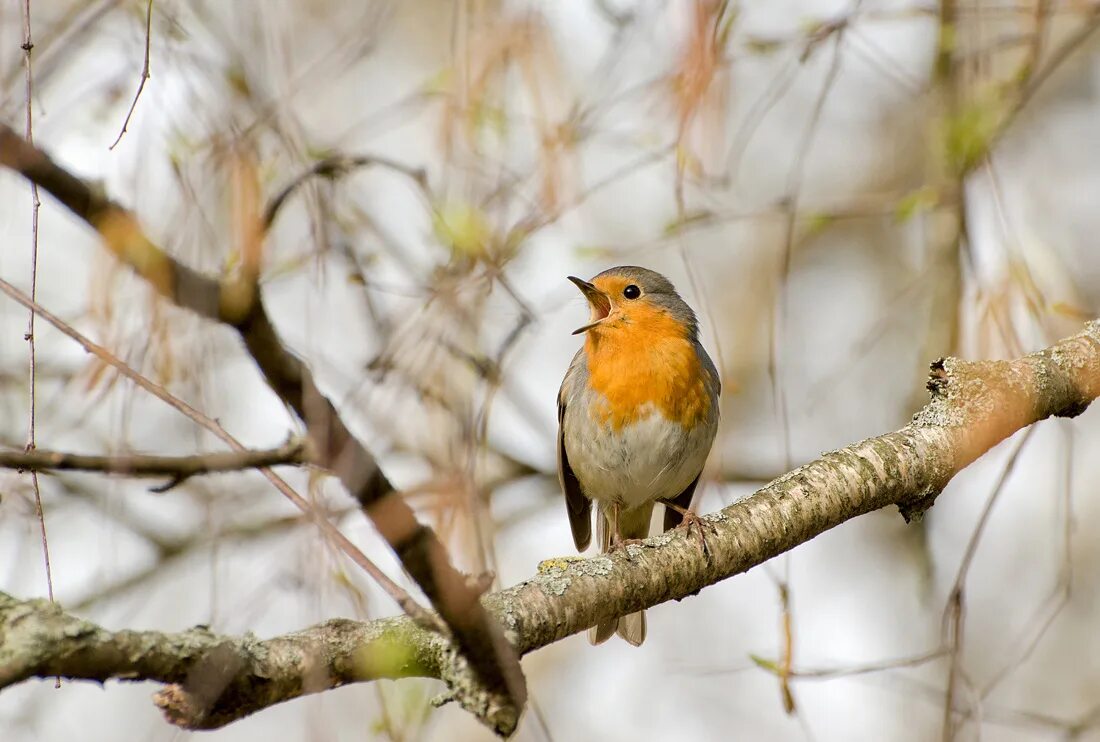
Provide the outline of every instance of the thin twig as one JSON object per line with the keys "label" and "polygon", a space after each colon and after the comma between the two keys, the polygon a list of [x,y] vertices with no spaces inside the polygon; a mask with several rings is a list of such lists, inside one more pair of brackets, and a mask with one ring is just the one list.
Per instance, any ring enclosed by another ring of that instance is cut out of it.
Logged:
{"label": "thin twig", "polygon": [[177,482],[201,474],[236,471],[288,464],[299,465],[308,463],[308,453],[304,440],[290,440],[277,448],[177,456],[166,456],[138,454],[109,456],[80,454],[39,449],[24,451],[0,451],[0,467],[29,471],[91,471],[135,477],[171,477]]}
{"label": "thin twig", "polygon": [[151,32],[151,23],[153,0],[148,0],[147,9],[144,51],[144,60],[138,87],[120,131],[115,140],[108,148],[112,151],[119,143],[126,132],[132,116],[146,83],[150,76],[150,54]]}
{"label": "thin twig", "polygon": [[950,660],[944,706],[943,739],[948,742],[954,738],[955,692],[956,683],[962,672],[963,635],[965,616],[965,582],[979,544],[994,507],[1011,475],[1014,471],[1024,448],[1036,428],[1030,426],[1020,437],[1010,454],[983,508],[962,560],[944,612],[944,644],[948,647]]}
{"label": "thin twig", "polygon": [[[31,54],[34,46],[31,33],[31,11],[30,0],[25,0],[23,6],[23,44],[25,71],[25,138],[33,145],[33,80]],[[29,398],[27,451],[32,452],[35,447],[36,393],[36,369],[35,316],[32,310],[28,315],[28,323],[25,338],[28,344],[29,361],[28,366],[28,394]],[[35,505],[35,512],[39,525],[49,601],[54,601],[54,593],[47,532],[37,472],[31,471],[31,480]],[[37,183],[31,182],[32,204],[32,217],[30,293],[32,300],[36,293],[40,199]],[[60,677],[55,684],[60,688]]]}
{"label": "thin twig", "polygon": [[[105,348],[95,343],[41,306],[31,300],[17,288],[0,277],[0,291],[37,314],[88,351],[142,388],[213,434],[239,453],[249,450],[216,421],[130,367]],[[269,468],[261,468],[261,473],[289,500],[314,522],[326,537],[331,538],[347,556],[377,582],[416,623],[436,630],[440,628],[438,620],[420,606],[407,592],[394,582],[318,510]]]}
{"label": "thin twig", "polygon": [[[308,519],[303,519],[301,515],[282,516],[258,523],[245,523],[220,529],[214,532],[204,528],[189,536],[181,538],[151,538],[149,533],[138,533],[156,549],[156,560],[139,570],[93,590],[67,603],[67,608],[78,613],[86,613],[94,606],[131,592],[153,579],[164,576],[166,572],[201,548],[213,546],[217,542],[230,541],[239,545],[245,544],[268,537],[280,537],[286,532],[308,524]],[[352,512],[352,508],[346,508],[330,513],[336,521]]]}
{"label": "thin twig", "polygon": [[[847,25],[842,19],[833,25],[827,25],[809,38],[803,56],[807,59],[828,33],[833,35],[833,53],[821,87],[802,135],[792,169],[789,173],[786,191],[787,213],[785,236],[779,265],[780,272],[769,340],[768,374],[772,384],[773,408],[780,426],[785,468],[793,467],[792,456],[790,413],[782,371],[782,347],[786,339],[789,292],[797,222],[805,165],[814,141],[827,100],[841,70],[843,41]],[[856,0],[851,12],[858,10],[862,0]]]}
{"label": "thin twig", "polygon": [[378,166],[406,176],[414,182],[423,193],[428,194],[427,176],[424,170],[407,166],[387,158],[373,155],[334,155],[318,161],[283,187],[267,204],[263,211],[262,224],[263,233],[269,231],[283,205],[300,187],[313,178],[320,177],[334,179],[360,168]]}

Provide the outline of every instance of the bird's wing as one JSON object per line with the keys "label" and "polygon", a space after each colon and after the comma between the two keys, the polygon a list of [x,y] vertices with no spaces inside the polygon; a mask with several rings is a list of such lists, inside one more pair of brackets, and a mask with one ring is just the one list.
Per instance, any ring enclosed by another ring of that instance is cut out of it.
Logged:
{"label": "bird's wing", "polygon": [[[707,387],[711,401],[711,412],[715,417],[715,421],[720,413],[719,403],[721,391],[721,385],[720,376],[712,361],[703,346],[696,339],[695,346],[703,368],[704,382]],[[692,499],[702,472],[677,496],[669,500],[685,510],[690,509]],[[683,515],[675,510],[666,506],[664,516],[664,530],[667,531],[679,525],[683,520]]]}
{"label": "bird's wing", "polygon": [[565,496],[567,511],[575,544],[579,552],[583,551],[589,546],[591,539],[591,501],[583,494],[578,480],[569,463],[564,438],[564,419],[566,407],[566,384],[570,382],[571,365],[558,396],[558,426],[557,445],[559,481]]}

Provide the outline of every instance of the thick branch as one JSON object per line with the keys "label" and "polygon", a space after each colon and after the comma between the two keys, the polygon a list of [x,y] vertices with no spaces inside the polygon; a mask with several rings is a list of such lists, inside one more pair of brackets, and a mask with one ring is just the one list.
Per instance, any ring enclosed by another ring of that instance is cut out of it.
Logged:
{"label": "thick branch", "polygon": [[468,658],[483,690],[461,700],[473,710],[486,710],[481,718],[496,730],[509,733],[515,726],[526,699],[525,684],[517,658],[497,625],[481,608],[476,587],[455,569],[436,534],[417,520],[411,508],[389,482],[372,455],[349,431],[332,403],[320,392],[307,366],[284,346],[260,298],[249,292],[250,300],[243,303],[233,281],[224,285],[176,261],[147,238],[133,214],[64,169],[6,125],[0,124],[0,166],[8,167],[42,187],[99,233],[106,247],[145,279],[158,293],[182,307],[235,328],[272,389],[307,424],[318,464],[331,470],[360,505],[444,620],[461,652]]}
{"label": "thick branch", "polygon": [[[1100,322],[1090,322],[1083,331],[1049,348],[1014,361],[966,362],[951,358],[933,363],[929,385],[931,400],[903,429],[834,451],[775,480],[746,499],[705,517],[714,528],[707,534],[708,556],[682,527],[611,555],[544,560],[533,579],[481,599],[484,606],[501,622],[517,651],[523,655],[609,619],[671,600],[681,600],[714,583],[746,571],[851,518],[893,504],[909,519],[921,514],[955,474],[1013,432],[1051,416],[1077,416],[1100,394]],[[65,615],[45,601],[0,600],[0,687],[32,677],[151,679],[171,684],[156,696],[171,722],[193,729],[222,725],[276,702],[361,680],[415,676],[441,678],[458,698],[469,692],[472,677],[464,660],[443,639],[403,618],[367,622],[331,621],[297,633],[262,642],[249,638],[217,637],[197,628],[181,634],[110,632]],[[202,684],[211,672],[225,690],[220,696]]]}
{"label": "thick branch", "polygon": [[[449,644],[438,635],[423,631],[405,617],[364,623],[335,619],[296,633],[261,642],[252,635],[230,638],[219,636],[200,626],[178,633],[131,631],[110,632],[94,624],[64,613],[59,606],[44,600],[18,601],[0,592],[0,688],[37,676],[60,676],[101,681],[110,679],[159,681],[168,685],[154,699],[171,722],[192,728],[214,728],[288,698],[349,683],[376,679],[438,674]],[[406,647],[421,646],[417,654],[407,654]]]}

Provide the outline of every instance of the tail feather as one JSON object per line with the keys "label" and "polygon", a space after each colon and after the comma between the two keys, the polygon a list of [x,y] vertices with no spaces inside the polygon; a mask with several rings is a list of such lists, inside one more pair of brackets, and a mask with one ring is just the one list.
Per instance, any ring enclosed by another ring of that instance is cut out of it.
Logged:
{"label": "tail feather", "polygon": [[615,633],[633,646],[640,646],[646,638],[646,620],[644,610],[628,615],[618,619]]}
{"label": "tail feather", "polygon": [[[596,645],[604,642],[615,633],[633,646],[640,646],[645,639],[647,626],[644,611],[639,611],[623,617],[600,623],[588,630],[588,637],[591,644]],[[646,538],[649,534],[653,504],[649,504],[620,515],[619,527],[622,538],[627,539]],[[611,539],[611,527],[602,511],[597,515],[597,539],[601,552],[605,553],[609,550]]]}
{"label": "tail feather", "polygon": [[602,622],[588,629],[588,637],[590,644],[595,645],[601,644],[615,634],[618,623],[618,618],[609,622]]}

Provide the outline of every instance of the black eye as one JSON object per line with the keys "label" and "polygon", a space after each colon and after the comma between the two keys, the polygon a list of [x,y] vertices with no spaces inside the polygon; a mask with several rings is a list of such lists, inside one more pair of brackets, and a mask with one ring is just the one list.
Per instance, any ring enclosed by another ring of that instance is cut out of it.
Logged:
{"label": "black eye", "polygon": [[637,285],[631,284],[624,288],[623,293],[624,298],[632,300],[637,299],[641,294],[641,290]]}

